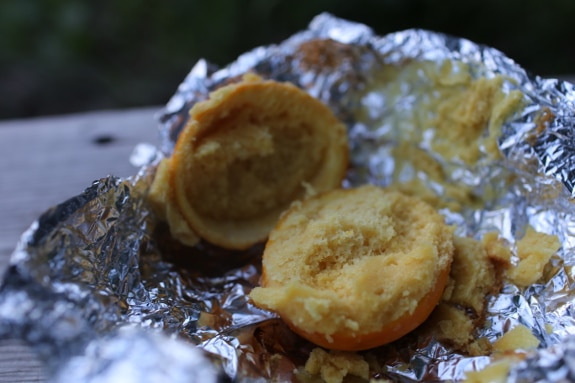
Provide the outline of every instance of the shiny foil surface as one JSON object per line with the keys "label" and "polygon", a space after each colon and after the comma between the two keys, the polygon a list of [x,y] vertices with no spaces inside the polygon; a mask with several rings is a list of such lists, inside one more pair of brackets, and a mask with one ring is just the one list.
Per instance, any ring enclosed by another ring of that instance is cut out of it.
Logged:
{"label": "shiny foil surface", "polygon": [[[169,155],[186,120],[189,108],[219,86],[238,80],[246,71],[298,85],[330,106],[349,127],[352,159],[345,186],[372,183],[385,186],[394,180],[394,162],[390,154],[404,117],[416,110],[424,96],[413,96],[418,83],[405,84],[389,106],[390,95],[373,84],[383,66],[418,61],[458,60],[471,66],[476,77],[506,76],[505,89],[519,89],[524,96],[520,112],[504,123],[498,144],[504,158],[496,161],[483,157],[473,165],[441,160],[449,182],[494,196],[489,203],[455,212],[442,211],[460,235],[475,236],[495,229],[512,244],[527,224],[542,232],[557,235],[563,246],[545,270],[545,282],[522,288],[508,284],[489,303],[487,324],[480,334],[493,341],[518,323],[527,326],[542,344],[511,367],[509,381],[572,381],[575,377],[575,320],[573,315],[575,244],[575,211],[571,202],[575,192],[574,92],[572,84],[531,75],[499,51],[459,38],[422,30],[407,30],[379,37],[367,26],[321,14],[312,20],[309,27],[279,44],[254,48],[224,68],[217,68],[204,59],[197,62],[158,117],[161,140],[157,148],[138,147],[133,159],[143,166],[138,174],[126,179],[110,177],[97,181],[82,194],[46,211],[20,239],[0,288],[0,338],[18,338],[28,342],[45,362],[52,381],[99,382],[296,382],[312,346],[293,334],[276,316],[250,305],[247,294],[259,281],[262,246],[234,253],[204,243],[189,249],[171,239],[164,224],[156,219],[145,202],[158,160]],[[480,369],[492,362],[489,357],[470,357],[456,353],[430,338],[417,344],[403,342],[364,354],[373,360],[371,376],[404,382],[463,380],[466,371]],[[329,49],[318,56],[315,46],[327,41]],[[420,149],[433,152],[424,141]],[[431,185],[441,194],[442,185]]]}

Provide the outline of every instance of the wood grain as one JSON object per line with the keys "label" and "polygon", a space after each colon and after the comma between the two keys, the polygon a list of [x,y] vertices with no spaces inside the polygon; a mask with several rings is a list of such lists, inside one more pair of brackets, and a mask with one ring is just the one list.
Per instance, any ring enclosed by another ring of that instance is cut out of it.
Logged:
{"label": "wood grain", "polygon": [[[159,139],[155,114],[160,110],[159,106],[123,111],[108,111],[35,119],[6,121],[0,122],[0,151],[2,160],[0,164],[0,276],[4,273],[9,262],[9,258],[21,235],[41,213],[50,207],[80,193],[95,180],[110,175],[125,177],[137,173],[137,168],[130,164],[129,157],[138,143],[159,144]],[[46,382],[46,375],[40,362],[29,347],[16,340],[0,340],[0,382]]]}

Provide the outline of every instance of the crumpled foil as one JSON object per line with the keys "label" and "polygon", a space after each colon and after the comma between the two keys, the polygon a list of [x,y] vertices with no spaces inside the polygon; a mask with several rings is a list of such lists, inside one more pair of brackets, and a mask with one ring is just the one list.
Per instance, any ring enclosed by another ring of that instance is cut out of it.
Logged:
{"label": "crumpled foil", "polygon": [[[157,221],[145,201],[158,159],[170,155],[178,135],[186,121],[189,108],[219,86],[236,80],[249,70],[267,78],[293,82],[324,102],[348,125],[352,152],[347,187],[368,182],[384,185],[391,181],[393,170],[389,157],[390,135],[393,130],[395,107],[385,104],[386,95],[372,91],[367,99],[364,90],[381,66],[416,60],[459,60],[473,66],[476,76],[504,75],[516,81],[509,87],[521,90],[526,98],[520,114],[504,124],[499,146],[505,159],[468,168],[461,164],[445,164],[452,181],[481,190],[500,190],[496,201],[478,210],[470,208],[459,213],[445,212],[448,221],[457,225],[459,234],[472,236],[495,229],[512,243],[526,224],[560,238],[562,246],[546,272],[546,282],[522,289],[509,284],[489,302],[488,325],[480,333],[493,341],[518,322],[530,328],[542,344],[513,367],[507,380],[517,382],[575,380],[575,323],[573,302],[575,297],[575,211],[571,202],[575,192],[574,92],[572,84],[531,75],[499,51],[459,38],[423,30],[407,30],[379,37],[367,26],[320,13],[307,28],[279,44],[255,48],[222,69],[202,59],[195,65],[159,116],[161,141],[157,148],[139,147],[134,157],[142,167],[139,173],[126,179],[107,177],[95,182],[84,193],[46,211],[20,239],[0,288],[0,338],[19,338],[29,343],[45,363],[51,381],[100,382],[223,382],[293,382],[313,346],[297,337],[274,315],[251,306],[246,295],[258,283],[262,246],[235,253],[204,244],[189,249],[171,240],[163,223]],[[490,357],[467,357],[432,341],[377,354],[379,369],[371,372],[373,377],[405,382],[462,380],[468,370],[477,370],[490,363]],[[305,53],[306,44],[328,39],[338,42],[325,58]],[[417,108],[406,85],[404,109]],[[542,112],[553,115],[541,130]],[[369,110],[360,120],[357,108]],[[514,176],[512,187],[508,187],[509,174]]]}

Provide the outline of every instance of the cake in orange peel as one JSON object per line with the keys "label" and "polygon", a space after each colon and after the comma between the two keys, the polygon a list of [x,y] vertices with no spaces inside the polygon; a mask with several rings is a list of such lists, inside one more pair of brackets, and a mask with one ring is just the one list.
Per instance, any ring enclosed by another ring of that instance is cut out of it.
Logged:
{"label": "cake in orange peel", "polygon": [[172,156],[164,167],[165,175],[160,174],[166,181],[159,187],[152,187],[156,206],[161,206],[162,214],[173,229],[172,234],[186,244],[193,245],[196,237],[227,249],[244,249],[265,240],[281,214],[293,201],[303,199],[309,190],[321,192],[340,187],[348,165],[348,144],[346,128],[326,105],[292,84],[263,79],[254,75],[246,75],[241,82],[224,86],[210,94],[209,99],[198,103],[191,109],[189,121],[179,136]]}
{"label": "cake in orange peel", "polygon": [[373,348],[396,340],[414,329],[426,320],[439,301],[447,282],[453,255],[453,228],[445,223],[442,215],[420,199],[371,185],[353,189],[337,189],[316,196],[295,204],[285,213],[271,233],[263,254],[261,286],[252,290],[250,297],[256,306],[276,312],[294,331],[317,345],[330,349],[352,351]]}

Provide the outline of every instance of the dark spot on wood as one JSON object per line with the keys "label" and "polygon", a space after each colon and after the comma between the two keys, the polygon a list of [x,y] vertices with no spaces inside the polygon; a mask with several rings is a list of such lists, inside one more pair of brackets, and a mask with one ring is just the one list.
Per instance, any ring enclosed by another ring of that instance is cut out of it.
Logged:
{"label": "dark spot on wood", "polygon": [[105,135],[100,135],[93,138],[92,142],[97,145],[101,145],[102,146],[107,145],[115,141],[115,138],[111,135],[107,135],[103,134]]}

